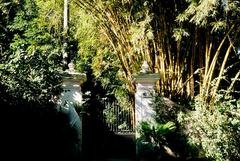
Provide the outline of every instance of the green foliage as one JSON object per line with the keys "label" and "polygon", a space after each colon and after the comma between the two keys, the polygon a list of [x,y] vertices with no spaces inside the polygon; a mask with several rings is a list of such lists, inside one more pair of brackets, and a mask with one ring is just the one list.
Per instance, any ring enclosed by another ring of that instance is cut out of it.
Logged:
{"label": "green foliage", "polygon": [[106,97],[109,97],[114,96],[115,98],[118,102],[121,107],[127,109],[131,106],[130,101],[131,103],[129,91],[127,90],[126,83],[122,77],[122,72],[120,68],[119,62],[115,55],[113,53],[107,52],[105,53],[100,53],[96,55],[93,59],[92,66],[93,73],[95,77],[96,81],[100,82],[102,87],[106,90]]}
{"label": "green foliage", "polygon": [[81,72],[86,71],[87,68],[91,68],[92,59],[96,56],[96,52],[99,45],[98,41],[98,35],[96,31],[97,30],[96,23],[92,18],[92,17],[83,11],[75,7],[72,12],[74,12],[72,18],[72,22],[71,20],[72,25],[70,29],[70,32],[77,41],[78,39],[78,57],[76,60],[76,64],[78,68],[78,70],[83,71]]}
{"label": "green foliage", "polygon": [[224,29],[226,29],[228,24],[238,21],[236,17],[240,13],[239,6],[239,2],[236,0],[229,1],[227,0],[207,0],[197,1],[193,0],[195,1],[189,1],[189,5],[185,11],[177,16],[177,21],[180,22],[188,21],[198,26],[203,27],[212,27],[212,31],[218,31]]}
{"label": "green foliage", "polygon": [[167,122],[166,124],[155,123],[155,125],[153,125],[147,122],[142,122],[139,129],[140,138],[137,140],[138,152],[138,157],[140,157],[142,159],[150,160],[152,161],[164,159],[165,146],[169,146],[167,136],[172,133],[176,130],[176,126],[175,123],[171,122]]}
{"label": "green foliage", "polygon": [[200,97],[196,97],[194,104],[195,110],[187,112],[186,114],[182,113],[179,114],[179,121],[183,127],[185,133],[189,138],[189,143],[199,148],[200,152],[199,154],[218,161],[224,161],[239,160],[240,156],[240,150],[238,144],[240,140],[239,125],[240,121],[239,108],[238,102],[232,98],[224,98],[222,94],[218,94],[217,99],[215,103],[215,111],[210,111],[205,107],[207,107],[206,103],[202,101]]}
{"label": "green foliage", "polygon": [[177,116],[180,111],[183,110],[183,106],[181,106],[179,105],[167,98],[162,97],[159,93],[155,92],[157,93],[153,96],[153,98],[151,106],[153,108],[156,113],[155,118],[156,121],[160,123],[165,123],[170,121],[173,122],[177,123]]}
{"label": "green foliage", "polygon": [[[196,24],[197,25],[202,26],[202,27],[207,25],[209,18],[216,18],[218,13],[217,14],[216,8],[219,6],[220,0],[204,0],[199,2],[193,1],[192,1],[185,12],[186,16],[189,17],[190,17],[190,22],[192,22]],[[183,19],[188,19],[186,18],[185,18]]]}
{"label": "green foliage", "polygon": [[132,43],[133,47],[133,50],[137,53],[141,53],[145,48],[145,50],[150,46],[148,46],[150,41],[154,39],[154,36],[153,31],[151,25],[152,17],[154,17],[147,12],[149,12],[145,7],[146,12],[145,16],[142,12],[138,11],[136,14],[136,15],[140,14],[145,18],[140,21],[137,21],[131,24],[129,31],[130,40],[128,40]]}
{"label": "green foliage", "polygon": [[34,1],[39,8],[38,17],[37,21],[40,26],[49,29],[47,30],[53,34],[53,35],[57,37],[61,35],[62,35],[62,31],[63,25],[62,27],[63,15],[63,5],[64,1],[62,0],[36,0]]}
{"label": "green foliage", "polygon": [[113,95],[124,109],[124,107],[129,107],[129,92],[126,87],[124,78],[123,77],[123,72],[119,61],[117,57],[115,52],[111,51],[107,42],[102,38],[98,32],[96,32],[98,22],[94,21],[94,19],[90,15],[86,13],[82,10],[77,10],[79,8],[72,8],[76,10],[76,12],[72,13],[77,16],[75,16],[73,21],[74,26],[71,32],[78,41],[79,48],[78,53],[78,57],[76,60],[78,70],[82,71],[86,71],[93,76],[91,78],[94,84],[99,85],[106,91],[106,95],[101,97],[106,97],[111,98]]}
{"label": "green foliage", "polygon": [[166,144],[165,141],[166,140],[165,135],[169,134],[169,133],[174,131],[176,128],[175,123],[171,122],[167,122],[166,124],[162,124],[156,123],[156,125],[151,125],[151,124],[147,122],[143,122],[141,123],[140,132],[140,139],[145,140],[143,141],[151,142],[157,146],[159,144]]}
{"label": "green foliage", "polygon": [[173,36],[175,39],[175,41],[181,41],[183,37],[188,37],[189,35],[189,33],[185,30],[181,28],[175,28],[173,31]]}
{"label": "green foliage", "polygon": [[187,155],[187,157],[192,156],[194,150],[193,146],[187,145],[185,136],[181,132],[179,128],[179,124],[177,118],[178,114],[183,108],[183,107],[175,103],[169,99],[163,97],[159,94],[156,93],[153,98],[151,106],[156,113],[154,119],[153,117],[153,122],[142,122],[138,130],[140,135],[140,137],[137,143],[139,148],[140,157],[150,161],[155,160],[166,160],[174,158],[178,158],[184,160]]}
{"label": "green foliage", "polygon": [[[7,42],[10,48],[5,48],[2,53],[4,55],[4,59],[0,60],[0,64],[1,82],[6,88],[5,92],[11,94],[15,100],[11,100],[11,103],[17,103],[22,100],[38,102],[42,103],[46,103],[50,101],[54,95],[58,94],[60,90],[59,86],[60,82],[60,77],[58,72],[61,70],[60,64],[61,66],[61,48],[60,41],[52,36],[46,29],[46,28],[38,24],[38,6],[36,6],[35,2],[30,0],[25,0],[17,7],[13,16],[6,26],[7,31],[5,33],[7,37],[8,34],[12,35],[12,39]],[[9,5],[14,5],[14,3],[9,1]]]}
{"label": "green foliage", "polygon": [[0,49],[1,59],[4,59],[6,55],[4,52],[6,50],[10,48],[9,44],[14,35],[14,32],[10,30],[7,26],[11,24],[15,16],[17,11],[19,10],[20,6],[18,2],[19,1],[4,0],[6,1],[1,0],[3,1],[0,1],[0,37]]}

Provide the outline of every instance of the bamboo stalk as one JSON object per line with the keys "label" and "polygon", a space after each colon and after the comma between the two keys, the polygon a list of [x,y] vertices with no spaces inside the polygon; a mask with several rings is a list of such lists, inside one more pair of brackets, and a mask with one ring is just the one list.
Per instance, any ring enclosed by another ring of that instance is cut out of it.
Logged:
{"label": "bamboo stalk", "polygon": [[231,43],[228,48],[223,61],[222,64],[219,75],[218,74],[218,78],[216,84],[213,89],[213,91],[211,95],[212,95],[210,106],[210,110],[213,110],[213,107],[217,91],[220,84],[220,82],[222,78],[222,77],[225,67],[227,61],[231,50],[233,46],[232,45]]}
{"label": "bamboo stalk", "polygon": [[226,95],[225,93],[225,97],[228,96],[232,89],[235,83],[238,79],[238,78],[240,75],[240,69],[237,74],[235,76],[232,82],[227,90]]}
{"label": "bamboo stalk", "polygon": [[225,41],[229,34],[232,30],[234,26],[234,24],[225,35],[221,42],[220,43],[217,49],[217,51],[216,51],[211,63],[211,65],[210,65],[208,73],[207,73],[205,82],[207,85],[205,91],[206,89],[206,95],[208,95],[210,88],[210,84],[212,83],[210,83],[212,80],[212,78],[216,64],[218,56],[219,56],[221,49]]}

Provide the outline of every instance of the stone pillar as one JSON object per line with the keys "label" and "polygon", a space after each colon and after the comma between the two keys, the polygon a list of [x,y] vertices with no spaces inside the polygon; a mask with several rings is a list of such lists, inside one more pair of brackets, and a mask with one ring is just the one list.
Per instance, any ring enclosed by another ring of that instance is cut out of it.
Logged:
{"label": "stone pillar", "polygon": [[[155,114],[155,111],[152,109],[150,103],[151,105],[152,98],[155,90],[156,84],[156,80],[157,82],[160,78],[160,75],[156,73],[150,73],[149,67],[146,61],[143,62],[142,68],[139,75],[134,76],[134,77],[136,85],[135,102],[135,110],[136,130],[136,141],[140,136],[138,130],[139,127],[141,122],[146,121],[154,123],[154,119],[153,118]],[[138,155],[138,144],[136,148]]]}
{"label": "stone pillar", "polygon": [[78,155],[82,152],[82,122],[80,117],[75,108],[80,107],[82,104],[82,98],[81,85],[85,80],[86,82],[86,75],[81,73],[76,72],[74,69],[74,65],[71,63],[68,65],[69,69],[62,73],[63,79],[62,85],[63,91],[60,96],[57,107],[58,111],[62,113],[67,116],[68,121],[71,128],[76,131],[78,142],[77,141],[75,145],[74,152],[77,156]]}

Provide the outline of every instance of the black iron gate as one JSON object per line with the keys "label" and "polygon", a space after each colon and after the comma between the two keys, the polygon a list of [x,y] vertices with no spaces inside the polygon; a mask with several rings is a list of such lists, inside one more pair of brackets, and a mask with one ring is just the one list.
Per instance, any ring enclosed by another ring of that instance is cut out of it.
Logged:
{"label": "black iron gate", "polygon": [[112,102],[106,101],[104,102],[105,108],[103,112],[103,116],[105,124],[107,125],[110,130],[116,133],[134,133],[135,131],[133,118],[133,114],[131,109],[129,108],[122,108],[118,105],[117,101]]}

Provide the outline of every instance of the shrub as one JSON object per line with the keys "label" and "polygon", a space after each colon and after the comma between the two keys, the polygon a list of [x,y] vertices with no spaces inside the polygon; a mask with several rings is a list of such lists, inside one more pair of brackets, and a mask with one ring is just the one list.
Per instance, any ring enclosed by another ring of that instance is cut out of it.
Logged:
{"label": "shrub", "polygon": [[208,110],[206,102],[202,101],[200,97],[196,97],[193,105],[195,110],[185,113],[181,112],[178,116],[178,119],[181,124],[185,134],[188,136],[189,143],[199,148],[199,156],[206,156],[207,158],[211,158],[217,161],[231,161],[240,159],[240,149],[238,144],[240,140],[240,119],[239,102],[230,97],[231,98],[225,98],[223,94],[218,94],[214,107],[215,110],[211,111]]}
{"label": "shrub", "polygon": [[175,131],[176,127],[174,123],[173,122],[169,122],[165,124],[161,124],[156,122],[155,125],[153,125],[148,122],[142,122],[139,129],[140,137],[137,141],[138,147],[137,145],[138,149],[137,149],[139,157],[142,159],[154,161],[160,160],[167,156],[165,156],[165,154],[167,150],[171,151],[172,154],[174,155],[168,146],[168,141],[167,136]]}
{"label": "shrub", "polygon": [[151,107],[153,108],[156,113],[154,119],[155,123],[143,122],[139,128],[140,137],[138,141],[138,148],[139,156],[147,160],[160,160],[177,159],[184,160],[190,155],[189,151],[190,151],[188,146],[186,143],[186,139],[184,135],[180,131],[177,119],[178,113],[184,109],[184,107],[179,105],[167,98],[165,98],[160,95],[156,93],[153,98]]}

